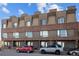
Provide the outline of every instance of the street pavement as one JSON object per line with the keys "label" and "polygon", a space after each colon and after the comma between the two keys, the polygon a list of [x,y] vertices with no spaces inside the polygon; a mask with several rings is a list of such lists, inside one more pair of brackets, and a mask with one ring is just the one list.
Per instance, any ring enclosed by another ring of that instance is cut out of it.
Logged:
{"label": "street pavement", "polygon": [[2,49],[0,52],[0,56],[67,56],[66,52],[61,53],[61,55],[49,54],[42,54],[38,51],[37,50],[32,53],[17,53],[15,49]]}

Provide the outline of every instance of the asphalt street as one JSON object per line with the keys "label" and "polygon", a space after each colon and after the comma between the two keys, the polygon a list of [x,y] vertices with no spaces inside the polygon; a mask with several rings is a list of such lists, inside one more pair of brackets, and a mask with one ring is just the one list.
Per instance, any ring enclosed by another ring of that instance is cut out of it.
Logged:
{"label": "asphalt street", "polygon": [[49,54],[42,54],[38,51],[37,50],[32,53],[17,53],[15,49],[2,49],[0,52],[0,56],[67,56],[66,52],[61,53],[61,55]]}

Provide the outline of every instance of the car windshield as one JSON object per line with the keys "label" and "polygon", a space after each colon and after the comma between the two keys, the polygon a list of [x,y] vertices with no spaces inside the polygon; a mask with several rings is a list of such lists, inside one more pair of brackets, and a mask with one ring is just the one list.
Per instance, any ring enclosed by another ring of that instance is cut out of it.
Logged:
{"label": "car windshield", "polygon": [[54,45],[50,45],[47,47],[57,47]]}
{"label": "car windshield", "polygon": [[61,48],[62,46],[58,44],[56,45]]}
{"label": "car windshield", "polygon": [[56,47],[56,46],[60,48],[62,47],[62,46],[58,44],[54,44],[52,45],[47,46],[50,47]]}
{"label": "car windshield", "polygon": [[79,51],[79,48],[75,49],[75,50]]}
{"label": "car windshield", "polygon": [[25,47],[29,47],[27,46],[21,46],[21,48]]}

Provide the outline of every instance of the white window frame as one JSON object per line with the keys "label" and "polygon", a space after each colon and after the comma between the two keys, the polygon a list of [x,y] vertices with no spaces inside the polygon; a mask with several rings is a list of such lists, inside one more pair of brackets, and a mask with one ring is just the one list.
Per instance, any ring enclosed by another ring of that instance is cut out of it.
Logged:
{"label": "white window frame", "polygon": [[27,44],[29,46],[33,46],[33,42],[28,41]]}
{"label": "white window frame", "polygon": [[6,24],[3,24],[3,28],[6,28]]}
{"label": "white window frame", "polygon": [[17,28],[18,24],[19,23],[13,23],[13,28]]}
{"label": "white window frame", "polygon": [[19,38],[19,32],[15,32],[14,34],[13,32],[13,37],[15,38]]}
{"label": "white window frame", "polygon": [[47,20],[46,19],[42,19],[41,21],[41,25],[46,25],[47,24]]}
{"label": "white window frame", "polygon": [[[58,37],[67,37],[67,30],[57,30],[57,33]],[[63,32],[64,32],[64,33],[63,34]]]}
{"label": "white window frame", "polygon": [[46,42],[42,41],[41,43],[41,47],[47,47],[48,42]]}
{"label": "white window frame", "polygon": [[48,37],[48,31],[40,31],[40,36],[44,37]]}
{"label": "white window frame", "polygon": [[31,26],[31,20],[27,20],[29,21],[26,21],[26,26]]}
{"label": "white window frame", "polygon": [[[31,32],[26,32],[26,34],[25,32],[26,37],[31,38],[33,37],[33,33]],[[29,37],[29,33],[32,35],[30,36]]]}
{"label": "white window frame", "polygon": [[61,24],[65,22],[65,19],[63,18],[59,18],[58,20],[58,24]]}
{"label": "white window frame", "polygon": [[3,33],[2,36],[2,38],[8,38],[8,34],[7,33]]}

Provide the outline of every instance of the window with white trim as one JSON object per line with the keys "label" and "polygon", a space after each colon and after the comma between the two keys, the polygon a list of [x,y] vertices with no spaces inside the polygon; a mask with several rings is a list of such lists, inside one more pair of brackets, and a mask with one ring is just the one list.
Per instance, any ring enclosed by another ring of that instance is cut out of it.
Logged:
{"label": "window with white trim", "polygon": [[43,42],[42,40],[41,45],[41,47],[47,47],[47,42]]}
{"label": "window with white trim", "polygon": [[2,36],[2,38],[7,38],[8,37],[7,33],[3,33]]}
{"label": "window with white trim", "polygon": [[33,42],[29,42],[31,41],[27,42],[28,47],[29,46],[33,46]]}
{"label": "window with white trim", "polygon": [[44,37],[48,37],[48,31],[40,31],[40,36]]}
{"label": "window with white trim", "polygon": [[3,24],[3,28],[6,28],[6,24]]}
{"label": "window with white trim", "polygon": [[13,33],[13,37],[15,38],[19,38],[19,33],[17,32],[15,33]]}
{"label": "window with white trim", "polygon": [[27,20],[29,21],[26,21],[26,26],[31,26],[31,20]]}
{"label": "window with white trim", "polygon": [[26,37],[31,38],[33,36],[32,32],[26,32],[25,36],[26,34]]}
{"label": "window with white trim", "polygon": [[18,24],[19,23],[13,23],[13,28],[17,28]]}
{"label": "window with white trim", "polygon": [[67,37],[67,30],[57,30],[57,35],[60,37]]}
{"label": "window with white trim", "polygon": [[58,24],[64,23],[65,21],[65,19],[63,18],[59,18],[58,20]]}
{"label": "window with white trim", "polygon": [[41,20],[40,21],[41,26],[42,25],[46,25],[47,24],[47,20],[45,19]]}

